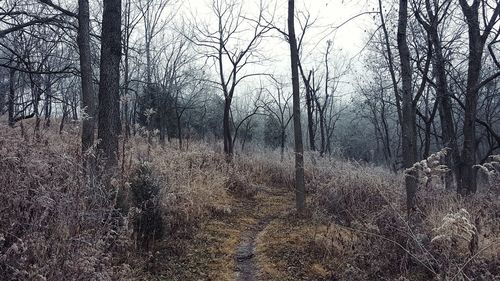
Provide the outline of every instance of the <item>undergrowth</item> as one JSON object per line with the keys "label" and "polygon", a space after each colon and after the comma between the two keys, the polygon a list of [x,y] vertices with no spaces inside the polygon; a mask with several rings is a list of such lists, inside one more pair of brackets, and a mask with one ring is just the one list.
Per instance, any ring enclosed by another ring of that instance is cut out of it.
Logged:
{"label": "undergrowth", "polygon": [[[290,200],[280,200],[281,196],[289,196],[293,190],[293,162],[290,153],[281,161],[279,151],[263,151],[251,154],[236,154],[232,164],[214,147],[202,142],[192,142],[187,150],[179,150],[175,144],[162,146],[137,136],[121,143],[120,168],[108,187],[98,181],[99,175],[86,176],[83,169],[77,127],[70,127],[60,135],[50,128],[41,131],[38,137],[30,133],[30,126],[27,122],[22,129],[0,125],[0,231],[0,280],[152,280],[160,272],[177,272],[185,270],[181,265],[196,253],[189,241],[212,240],[227,246],[218,249],[212,244],[203,260],[190,259],[195,266],[214,271],[207,259],[217,258],[214,267],[225,263],[225,271],[229,270],[228,253],[237,242],[237,230],[230,231],[230,225],[246,217],[237,204],[258,200],[262,204],[275,197],[276,202],[267,202],[273,206],[260,212],[293,208]],[[454,192],[445,190],[441,180],[445,167],[440,164],[438,154],[419,164],[421,177],[418,195],[418,224],[409,224],[406,219],[404,201],[403,174],[351,161],[322,158],[315,154],[306,154],[305,173],[309,215],[300,219],[291,214],[276,217],[259,237],[259,247],[266,263],[260,266],[270,280],[475,280],[497,280],[500,275],[500,204],[498,198],[498,157],[493,157],[486,163],[477,167],[489,176],[489,191],[465,198],[458,197]],[[177,259],[178,269],[166,268]],[[270,195],[259,193],[266,188],[274,192]],[[216,233],[222,237],[212,237],[211,233]],[[224,223],[223,218],[233,217]],[[216,251],[220,257],[211,256]],[[203,276],[214,276],[205,272]]]}

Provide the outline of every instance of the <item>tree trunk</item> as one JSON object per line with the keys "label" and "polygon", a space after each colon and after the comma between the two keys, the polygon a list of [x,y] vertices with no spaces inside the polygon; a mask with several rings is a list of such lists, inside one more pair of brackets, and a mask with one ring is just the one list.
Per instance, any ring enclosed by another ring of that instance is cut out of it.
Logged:
{"label": "tree trunk", "polygon": [[63,113],[59,127],[59,134],[61,134],[64,128],[65,123],[67,118],[68,112],[67,105],[66,101],[64,101],[62,110],[63,112]]}
{"label": "tree trunk", "polygon": [[[443,53],[442,41],[439,34],[438,26],[440,19],[439,11],[437,8],[433,12],[430,0],[426,0],[425,5],[429,21],[428,23],[421,19],[417,12],[417,18],[427,32],[434,49],[434,54],[433,67],[436,77],[436,100],[438,107],[440,119],[443,146],[451,149],[451,153],[446,156],[446,164],[452,171],[446,175],[445,185],[447,189],[453,189],[453,173],[458,179],[459,175],[458,167],[459,161],[459,153],[454,125],[451,99],[448,90],[448,85],[445,66],[446,62]],[[430,139],[430,126],[429,122],[432,122],[433,116],[426,123],[426,136]],[[426,151],[424,155],[429,155],[430,140],[426,140]],[[447,13],[447,8],[445,8],[444,13]]]}
{"label": "tree trunk", "polygon": [[290,48],[291,67],[293,94],[293,115],[294,127],[295,159],[295,182],[296,206],[298,213],[303,213],[305,209],[305,194],[304,171],[303,149],[301,124],[300,113],[300,101],[299,84],[298,61],[299,59],[295,32],[294,21],[295,17],[294,0],[288,0],[288,36]]}
{"label": "tree trunk", "polygon": [[126,139],[130,138],[131,132],[130,126],[130,122],[129,105],[128,94],[125,94],[124,108],[123,109],[124,114],[123,118],[125,122],[125,139]]}
{"label": "tree trunk", "polygon": [[319,117],[320,133],[321,143],[320,156],[323,157],[326,147],[325,127],[324,116],[324,108],[318,108],[319,113]]}
{"label": "tree trunk", "polygon": [[469,50],[467,81],[465,100],[465,106],[463,130],[463,146],[460,173],[461,174],[458,185],[458,192],[461,194],[472,193],[476,192],[476,175],[473,166],[476,162],[475,121],[477,113],[477,101],[478,89],[481,67],[481,63],[484,44],[481,39],[478,8],[479,10],[479,1],[474,1],[470,7],[465,1],[459,1],[468,24]]}
{"label": "tree trunk", "polygon": [[33,111],[35,119],[35,125],[34,130],[36,139],[39,140],[40,134],[39,135],[40,125],[40,118],[39,105],[41,96],[40,85],[38,85],[38,79],[33,77],[29,80],[31,80],[31,89],[33,100]]}
{"label": "tree trunk", "polygon": [[123,50],[124,64],[124,91],[123,95],[124,97],[123,113],[123,117],[125,125],[125,132],[124,136],[126,141],[130,137],[131,133],[130,128],[130,124],[129,101],[130,101],[129,94],[129,86],[130,82],[129,73],[129,48],[131,32],[130,30],[131,28],[131,1],[126,1],[125,8],[124,33],[124,46]]}
{"label": "tree trunk", "polygon": [[137,132],[136,120],[137,112],[137,93],[133,103],[132,114],[131,118],[132,134],[135,136]]}
{"label": "tree trunk", "polygon": [[9,126],[13,127],[15,123],[14,119],[15,113],[15,71],[14,69],[10,69],[9,74],[9,84],[8,105],[8,116]]}
{"label": "tree trunk", "polygon": [[312,97],[312,90],[309,83],[310,82],[311,74],[313,72],[310,72],[309,76],[306,81],[304,81],[306,85],[306,102],[308,129],[309,143],[309,147],[311,151],[315,151],[316,150],[315,141],[314,122],[313,117],[313,110],[314,112]]}
{"label": "tree trunk", "polygon": [[430,155],[431,136],[431,128],[432,122],[429,122],[425,121],[425,129],[424,134],[425,132],[424,141],[424,145],[423,149],[422,158],[425,159]]}
{"label": "tree trunk", "polygon": [[119,89],[120,75],[119,71],[121,52],[121,0],[104,0],[104,4],[102,26],[102,32],[100,73],[99,94],[98,92],[99,102],[98,137],[100,140],[98,148],[102,152],[102,156],[106,159],[106,164],[108,168],[113,168],[117,166],[118,141],[119,105]]}
{"label": "tree trunk", "polygon": [[[453,189],[453,172],[458,178],[459,174],[458,168],[459,158],[459,154],[454,125],[452,106],[450,97],[448,93],[448,87],[445,67],[446,63],[442,51],[441,43],[437,29],[431,31],[431,39],[434,45],[435,59],[434,68],[436,72],[436,92],[442,132],[443,145],[451,149],[451,153],[447,155],[446,160],[447,165],[453,171],[447,174],[445,182],[446,189]],[[428,128],[429,132],[429,139],[430,137],[430,128]]]}
{"label": "tree trunk", "polygon": [[50,76],[46,78],[45,91],[45,127],[50,127],[51,122],[52,104],[52,86],[50,80]]}
{"label": "tree trunk", "polygon": [[[413,100],[412,85],[412,72],[410,58],[410,53],[407,41],[408,2],[408,0],[399,0],[399,12],[397,38],[397,42],[401,65],[402,93],[402,120],[401,124],[402,136],[402,144],[403,164],[406,169],[411,168],[417,160],[417,147],[416,124],[416,105]],[[413,173],[405,177],[407,211],[409,216],[415,211],[416,205],[417,177]]]}
{"label": "tree trunk", "polygon": [[79,25],[78,30],[77,41],[79,50],[81,79],[81,109],[84,116],[82,119],[82,129],[81,136],[82,148],[82,153],[84,153],[93,146],[94,141],[95,119],[95,111],[96,105],[92,79],[92,67],[91,58],[90,37],[89,0],[78,0],[79,9],[78,18]]}
{"label": "tree trunk", "polygon": [[388,32],[383,13],[382,0],[378,0],[379,8],[379,12],[381,20],[381,25],[384,35],[384,41],[387,54],[388,65],[396,101],[396,105],[398,116],[399,122],[402,122],[403,116],[402,118],[401,99],[399,93],[397,81],[395,72],[393,59],[391,47],[389,40],[389,36]]}
{"label": "tree trunk", "polygon": [[181,120],[181,116],[177,116],[177,122],[178,136],[179,148],[181,151],[183,147],[182,138],[182,133]]}
{"label": "tree trunk", "polygon": [[[166,101],[166,97],[162,97],[158,96],[158,98],[161,102],[158,110],[158,116],[157,121],[158,119],[159,133],[160,144],[163,148],[164,147],[166,143],[166,137],[168,138],[168,142],[170,142],[170,138],[168,137],[167,126],[167,108],[168,106]],[[154,130],[154,126],[151,126],[150,130],[152,131]],[[154,106],[151,107],[154,108]]]}
{"label": "tree trunk", "polygon": [[6,102],[7,91],[0,91],[0,116],[4,114],[5,113],[4,109],[6,104],[5,102]]}
{"label": "tree trunk", "polygon": [[280,149],[280,158],[282,162],[284,159],[285,142],[286,138],[286,128],[281,128],[281,132]]}
{"label": "tree trunk", "polygon": [[72,120],[76,121],[77,119],[78,121],[78,113],[77,108],[78,104],[77,100],[76,95],[74,95],[73,100],[71,104],[72,116]]}
{"label": "tree trunk", "polygon": [[230,128],[230,110],[231,100],[230,98],[226,98],[225,102],[223,120],[223,129],[224,147],[224,151],[228,158],[226,159],[231,160],[233,152],[233,146]]}

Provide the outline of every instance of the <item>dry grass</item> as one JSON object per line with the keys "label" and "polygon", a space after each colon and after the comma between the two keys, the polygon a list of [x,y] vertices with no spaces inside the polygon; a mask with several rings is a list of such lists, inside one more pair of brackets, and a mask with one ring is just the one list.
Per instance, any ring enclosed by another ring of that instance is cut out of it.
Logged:
{"label": "dry grass", "polygon": [[111,280],[120,276],[125,267],[115,267],[113,260],[113,253],[119,253],[126,245],[123,229],[117,225],[121,222],[114,216],[111,200],[113,194],[98,182],[89,183],[83,176],[78,146],[73,134],[58,135],[44,132],[38,140],[28,133],[29,123],[22,134],[20,128],[12,129],[2,124],[0,128],[0,200],[2,204],[0,212],[0,280]]}
{"label": "dry grass", "polygon": [[[423,180],[418,195],[420,222],[416,225],[409,225],[406,221],[402,175],[393,173],[381,168],[360,165],[355,162],[349,162],[316,158],[315,165],[308,163],[306,173],[310,202],[310,215],[303,219],[290,218],[278,220],[270,224],[261,238],[261,250],[265,257],[261,263],[270,280],[292,280],[298,276],[303,280],[328,280],[332,278],[340,280],[400,280],[404,278],[411,280],[493,280],[500,276],[500,224],[498,218],[500,207],[498,198],[494,193],[480,194],[467,198],[458,198],[454,192],[446,191],[439,185],[440,179],[432,179],[433,184],[429,186],[429,179]],[[467,210],[467,217],[453,215],[462,209]],[[445,239],[432,240],[441,234]],[[441,165],[434,165],[442,170]]]}
{"label": "dry grass", "polygon": [[[310,155],[306,156],[306,182],[309,210],[305,217],[296,217],[293,212],[293,162],[290,154],[281,162],[279,152],[264,151],[250,155],[236,155],[232,164],[228,164],[216,147],[201,143],[191,143],[188,151],[179,151],[175,144],[162,147],[155,144],[149,146],[140,136],[123,143],[120,173],[115,176],[112,187],[105,187],[98,182],[89,182],[82,172],[76,127],[67,127],[68,131],[60,135],[51,129],[41,130],[40,137],[35,138],[30,124],[25,122],[23,132],[0,125],[0,202],[5,202],[0,208],[0,280],[233,280],[235,267],[234,253],[242,234],[250,227],[262,222],[268,224],[257,238],[257,260],[263,280],[406,280],[495,280],[500,274],[500,220],[497,181],[490,179],[490,192],[463,199],[439,187],[439,179],[425,179],[425,187],[418,191],[419,223],[410,227],[405,220],[403,176],[384,169]],[[153,241],[147,251],[138,247],[133,227],[135,220],[132,210],[140,209],[132,199],[130,188],[142,164],[151,168],[151,181],[158,185],[157,207],[164,229],[163,236]],[[491,171],[492,164],[486,167],[492,177],[499,175]],[[122,212],[113,207],[116,200]]]}
{"label": "dry grass", "polygon": [[[190,254],[191,241],[199,241],[199,249],[208,247],[207,243],[214,242],[213,247],[219,246],[207,236],[222,240],[228,245],[220,249],[214,248],[208,252],[224,250],[230,253],[237,242],[237,233],[231,234],[231,227],[219,228],[216,222],[207,224],[212,217],[224,217],[230,213],[233,200],[226,190],[231,168],[225,162],[223,157],[201,144],[192,146],[189,151],[179,151],[173,147],[162,148],[156,145],[148,148],[144,139],[136,138],[124,144],[124,157],[120,160],[122,170],[111,182],[113,186],[105,187],[98,182],[89,182],[83,173],[77,135],[78,127],[67,127],[68,131],[60,135],[51,128],[41,130],[38,138],[33,133],[32,123],[24,122],[22,132],[19,126],[13,129],[2,124],[0,136],[0,199],[3,203],[0,215],[0,280],[128,280],[148,280],[157,278],[156,273],[164,271],[165,265],[157,259],[169,254],[180,260]],[[130,184],[142,165],[148,165],[152,171],[152,179],[159,187],[161,222],[166,230],[161,238],[152,242],[149,251],[140,250],[135,240],[133,211],[135,207],[130,192]],[[231,259],[226,257],[212,267],[231,267]],[[113,207],[116,200],[123,213]],[[201,276],[215,270],[208,268]],[[203,262],[214,257],[211,253]]]}

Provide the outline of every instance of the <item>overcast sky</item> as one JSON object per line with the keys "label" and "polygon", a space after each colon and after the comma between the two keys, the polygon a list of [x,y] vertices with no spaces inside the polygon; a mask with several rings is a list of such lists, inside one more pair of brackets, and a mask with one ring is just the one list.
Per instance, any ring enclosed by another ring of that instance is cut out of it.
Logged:
{"label": "overcast sky", "polygon": [[[315,21],[314,25],[306,34],[302,56],[303,63],[307,69],[320,65],[325,52],[327,39],[333,41],[335,49],[330,58],[339,58],[348,60],[357,55],[366,43],[367,36],[365,31],[368,26],[373,24],[372,15],[366,15],[358,17],[339,28],[335,28],[354,16],[364,12],[371,11],[376,3],[367,3],[375,1],[363,0],[344,1],[340,0],[312,0],[308,1],[296,1],[296,11],[308,11]],[[262,44],[262,48],[271,54],[272,62],[267,63],[265,71],[276,74],[289,75],[289,48],[286,42],[280,39],[266,39]],[[213,0],[187,0],[181,4],[179,12],[189,18],[195,17],[200,21],[214,22],[216,18],[209,7]],[[276,6],[275,17],[277,26],[286,30],[287,0],[262,0],[264,4],[271,6],[273,11]],[[257,14],[259,0],[242,0],[245,15],[251,17]],[[350,87],[345,84],[344,91],[351,91]],[[346,77],[346,80],[352,80],[354,77]],[[296,31],[301,31],[296,23]]]}
{"label": "overcast sky", "polygon": [[[336,46],[343,47],[353,54],[359,51],[365,40],[364,30],[367,26],[367,20],[372,17],[369,15],[361,16],[354,20],[344,25],[335,32],[333,27],[340,25],[350,18],[362,12],[371,11],[376,3],[368,3],[374,1],[364,0],[349,0],[345,1],[339,0],[308,0],[303,1],[296,1],[296,11],[309,11],[312,18],[316,19],[314,29],[309,31],[308,36],[310,46],[323,43],[328,39],[335,39]],[[181,6],[181,13],[188,15],[194,13],[198,19],[214,19],[209,7],[212,0],[186,0]],[[282,25],[284,28],[286,23],[287,0],[262,0],[264,3],[276,8],[276,18],[279,19],[277,25]],[[258,5],[259,0],[244,0],[244,12],[248,15],[257,14],[255,9]],[[322,42],[318,42],[320,38]]]}

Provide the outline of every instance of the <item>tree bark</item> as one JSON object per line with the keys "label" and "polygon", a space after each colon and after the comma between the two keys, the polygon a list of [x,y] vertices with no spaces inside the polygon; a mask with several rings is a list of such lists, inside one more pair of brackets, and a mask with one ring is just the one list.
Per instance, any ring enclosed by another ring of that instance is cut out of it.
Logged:
{"label": "tree bark", "polygon": [[441,41],[438,35],[437,27],[431,31],[431,40],[434,46],[435,58],[434,69],[436,73],[436,90],[439,114],[440,118],[443,144],[442,145],[451,149],[451,153],[446,156],[446,162],[448,166],[452,171],[451,174],[446,175],[445,185],[447,190],[453,188],[453,172],[458,177],[459,175],[458,167],[459,159],[459,153],[454,126],[452,106],[448,90],[448,86],[445,67],[446,63],[442,51]]}
{"label": "tree bark", "polygon": [[[401,123],[402,137],[402,144],[403,164],[406,169],[411,168],[417,160],[417,147],[416,124],[416,104],[414,103],[412,89],[412,72],[410,58],[410,53],[407,41],[408,4],[408,0],[399,0],[399,12],[397,38],[397,43],[399,52],[401,67],[402,93],[402,119]],[[410,174],[405,177],[406,195],[406,202],[409,218],[416,208],[416,202],[417,180],[416,175]]]}
{"label": "tree bark", "polygon": [[82,131],[81,133],[82,153],[84,153],[93,146],[94,141],[95,119],[95,112],[96,106],[95,97],[92,80],[92,66],[91,59],[90,36],[89,2],[88,0],[78,0],[79,9],[78,18],[79,25],[78,28],[77,42],[79,50],[81,79],[81,88],[82,114],[84,114],[84,118],[82,118]]}
{"label": "tree bark", "polygon": [[286,128],[281,127],[280,142],[280,158],[282,162],[284,159],[285,142],[286,138]]}
{"label": "tree bark", "polygon": [[[182,121],[181,123],[182,116],[178,114],[177,113],[176,120],[177,118],[178,140],[179,148],[181,151],[183,147],[182,134]],[[177,112],[177,109],[176,110]]]}
{"label": "tree bark", "polygon": [[62,113],[63,113],[59,126],[59,134],[61,134],[64,128],[65,123],[68,115],[68,108],[66,99],[64,98],[63,102]]}
{"label": "tree bark", "polygon": [[228,158],[226,159],[231,160],[234,151],[233,150],[233,145],[230,128],[230,114],[231,98],[226,97],[224,106],[223,125],[223,131],[224,147],[224,151]]}
{"label": "tree bark", "polygon": [[479,22],[479,11],[482,1],[474,0],[470,6],[466,0],[459,0],[460,5],[468,26],[469,51],[467,81],[465,99],[463,133],[463,148],[461,158],[460,177],[458,185],[458,193],[465,194],[475,193],[477,189],[476,172],[473,167],[476,163],[476,132],[475,124],[477,117],[477,111],[478,95],[480,87],[480,79],[482,64],[482,58],[485,44],[487,39],[498,20],[500,13],[500,4],[497,2],[493,12],[488,16],[483,6],[483,18],[486,26],[482,27]]}
{"label": "tree bark", "polygon": [[45,122],[45,127],[50,127],[51,122],[52,104],[52,85],[50,79],[50,75],[47,75],[46,79],[45,80],[45,102],[44,106]]}
{"label": "tree bark", "polygon": [[474,193],[476,190],[476,174],[473,167],[476,161],[475,122],[477,111],[477,103],[478,87],[481,69],[481,63],[484,44],[481,37],[479,19],[479,1],[475,1],[469,6],[465,0],[460,0],[460,4],[468,26],[468,33],[469,51],[467,81],[465,97],[465,104],[463,130],[463,148],[461,157],[460,176],[458,184],[458,194]]}
{"label": "tree bark", "polygon": [[98,136],[100,140],[98,148],[106,160],[106,164],[108,168],[113,168],[117,166],[118,155],[118,141],[119,105],[119,93],[120,71],[119,71],[121,52],[121,0],[104,0],[103,18],[102,23],[100,76],[99,91],[98,95],[99,101]]}
{"label": "tree bark", "polygon": [[13,127],[15,123],[14,119],[15,117],[15,71],[12,67],[9,72],[9,84],[8,105],[8,118],[9,126]]}
{"label": "tree bark", "polygon": [[293,111],[294,131],[295,153],[295,182],[296,206],[298,213],[303,213],[305,209],[305,194],[304,171],[303,149],[302,136],[302,132],[300,116],[300,103],[299,82],[298,63],[299,59],[294,24],[295,15],[294,8],[294,0],[288,0],[288,34],[290,49],[293,96]]}

